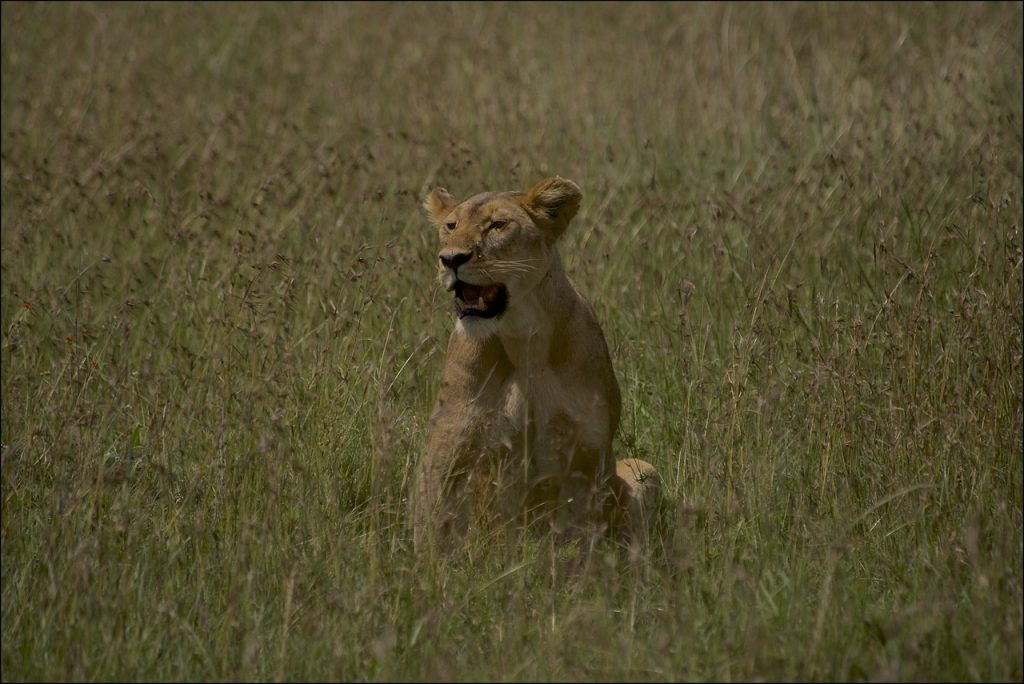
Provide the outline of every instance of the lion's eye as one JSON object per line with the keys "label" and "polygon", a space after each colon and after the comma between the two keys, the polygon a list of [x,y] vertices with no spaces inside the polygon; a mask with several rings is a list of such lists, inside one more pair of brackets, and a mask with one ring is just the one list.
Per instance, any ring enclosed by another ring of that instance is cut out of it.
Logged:
{"label": "lion's eye", "polygon": [[508,221],[504,220],[495,220],[490,223],[489,228],[495,230],[499,230],[503,228],[507,225]]}
{"label": "lion's eye", "polygon": [[450,232],[455,230],[456,226],[456,222],[450,222],[446,224],[445,225],[446,230]]}

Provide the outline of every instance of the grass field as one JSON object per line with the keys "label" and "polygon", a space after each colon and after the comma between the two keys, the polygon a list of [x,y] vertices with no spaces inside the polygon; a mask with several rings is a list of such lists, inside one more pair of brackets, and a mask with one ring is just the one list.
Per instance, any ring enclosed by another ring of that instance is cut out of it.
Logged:
{"label": "grass field", "polygon": [[[2,4],[2,676],[3,680],[228,679],[1022,680],[1022,4],[575,5]],[[406,498],[451,331],[450,298],[435,284],[436,237],[418,203],[437,184],[462,197],[492,189],[523,189],[555,173],[577,181],[584,205],[561,246],[568,270],[594,305],[607,336],[625,402],[616,451],[652,461],[666,478],[665,531],[639,561],[603,547],[586,561],[538,536],[502,529],[446,558],[416,557]]]}

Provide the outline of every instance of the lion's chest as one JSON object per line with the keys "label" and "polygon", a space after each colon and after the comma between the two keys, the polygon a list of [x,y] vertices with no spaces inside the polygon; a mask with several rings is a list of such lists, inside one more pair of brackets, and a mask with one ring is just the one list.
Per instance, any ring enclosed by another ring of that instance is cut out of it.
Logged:
{"label": "lion's chest", "polygon": [[448,407],[457,417],[462,429],[456,430],[456,448],[470,456],[487,456],[489,460],[525,451],[529,453],[534,450],[538,422],[544,423],[549,411],[549,403],[540,399],[536,392],[531,395],[529,384],[513,378],[508,378],[503,381],[491,384],[487,391],[476,394],[472,400],[464,403],[455,402]]}
{"label": "lion's chest", "polygon": [[487,441],[505,453],[517,457],[526,455],[544,470],[546,462],[561,462],[571,458],[576,450],[600,451],[609,435],[606,404],[597,397],[573,391],[557,376],[540,377],[513,374],[503,383],[493,399],[494,412],[498,418],[491,426],[495,428]]}
{"label": "lion's chest", "polygon": [[506,382],[498,399],[497,405],[506,434],[504,441],[513,442],[521,435],[528,430],[530,419],[530,403],[521,383],[512,381]]}

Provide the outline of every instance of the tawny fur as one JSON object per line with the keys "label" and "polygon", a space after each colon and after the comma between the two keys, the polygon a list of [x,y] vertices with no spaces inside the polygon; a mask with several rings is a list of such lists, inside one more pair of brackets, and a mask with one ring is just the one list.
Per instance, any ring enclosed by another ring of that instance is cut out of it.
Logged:
{"label": "tawny fur", "polygon": [[[641,538],[660,488],[658,473],[649,463],[636,459],[614,460],[611,443],[619,422],[622,401],[605,340],[594,311],[564,271],[555,243],[577,212],[582,195],[574,182],[557,177],[543,180],[527,192],[485,192],[460,203],[443,188],[433,190],[423,204],[440,237],[439,280],[449,290],[459,281],[479,286],[502,285],[507,289],[507,307],[498,318],[468,317],[458,320],[448,344],[441,385],[429,424],[426,449],[417,468],[413,497],[416,546],[435,536],[444,542],[466,532],[481,516],[494,515],[507,519],[546,519],[557,534],[576,537],[608,531],[631,542]],[[465,261],[452,269],[453,256]]]}

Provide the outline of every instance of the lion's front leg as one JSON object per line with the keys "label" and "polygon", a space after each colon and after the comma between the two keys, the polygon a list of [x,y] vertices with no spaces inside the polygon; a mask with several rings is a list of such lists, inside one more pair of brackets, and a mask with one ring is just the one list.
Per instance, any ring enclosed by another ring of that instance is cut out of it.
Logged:
{"label": "lion's front leg", "polygon": [[433,541],[446,548],[453,537],[464,535],[468,526],[469,514],[466,489],[467,477],[466,467],[461,466],[455,454],[444,454],[432,453],[428,450],[419,463],[414,481],[413,500],[414,545],[417,550],[425,549]]}

